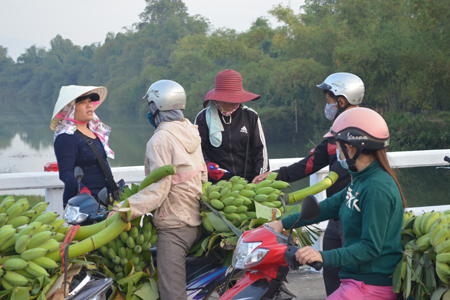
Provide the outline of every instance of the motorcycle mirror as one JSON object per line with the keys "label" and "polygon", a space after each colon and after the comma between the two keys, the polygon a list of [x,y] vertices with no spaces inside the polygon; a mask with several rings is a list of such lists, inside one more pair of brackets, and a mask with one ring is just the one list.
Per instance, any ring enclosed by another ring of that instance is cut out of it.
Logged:
{"label": "motorcycle mirror", "polygon": [[74,175],[77,179],[79,182],[84,177],[84,173],[82,169],[80,168],[82,167],[76,166],[74,169]]}
{"label": "motorcycle mirror", "polygon": [[312,220],[319,216],[320,214],[320,207],[319,203],[316,198],[312,195],[308,195],[303,200],[299,218],[295,224],[291,227],[289,236],[288,237],[288,245],[294,245],[293,240],[293,228],[296,228],[296,225],[302,220]]}
{"label": "motorcycle mirror", "polygon": [[78,193],[80,192],[81,186],[81,181],[84,176],[84,173],[82,169],[80,168],[82,167],[76,166],[74,169],[74,175],[77,180],[78,184]]}
{"label": "motorcycle mirror", "polygon": [[108,192],[106,187],[104,187],[98,194],[98,199],[102,205],[104,205],[106,208],[110,204]]}
{"label": "motorcycle mirror", "polygon": [[319,203],[316,198],[312,195],[308,195],[303,201],[300,214],[300,219],[305,220],[312,220],[319,216],[320,212],[320,207]]}

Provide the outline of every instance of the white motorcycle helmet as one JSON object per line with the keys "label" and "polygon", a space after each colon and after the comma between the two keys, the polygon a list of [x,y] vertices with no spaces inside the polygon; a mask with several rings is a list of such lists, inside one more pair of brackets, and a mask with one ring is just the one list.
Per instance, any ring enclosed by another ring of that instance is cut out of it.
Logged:
{"label": "white motorcycle helmet", "polygon": [[148,101],[148,103],[154,102],[160,111],[177,110],[177,109],[184,110],[186,103],[186,94],[184,88],[179,84],[171,80],[159,80],[151,85],[143,98]]}
{"label": "white motorcycle helmet", "polygon": [[357,76],[350,73],[341,72],[339,73],[335,73],[330,75],[325,79],[323,83],[316,86],[319,88],[330,91],[336,96],[344,96],[351,105],[359,105],[362,101],[364,94],[364,84],[362,80]]}

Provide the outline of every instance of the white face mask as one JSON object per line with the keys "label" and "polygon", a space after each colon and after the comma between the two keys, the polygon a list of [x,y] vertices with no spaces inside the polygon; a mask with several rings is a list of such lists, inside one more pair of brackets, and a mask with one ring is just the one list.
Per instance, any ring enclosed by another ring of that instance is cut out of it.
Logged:
{"label": "white face mask", "polygon": [[340,158],[340,149],[337,148],[336,151],[337,159],[341,165],[343,167],[341,168],[348,169],[348,165],[346,161],[346,159],[342,160]]}

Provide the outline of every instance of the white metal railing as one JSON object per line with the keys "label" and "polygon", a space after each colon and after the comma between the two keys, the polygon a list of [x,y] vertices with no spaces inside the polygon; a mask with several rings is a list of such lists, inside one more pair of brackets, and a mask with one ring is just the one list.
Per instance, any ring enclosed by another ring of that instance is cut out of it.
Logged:
{"label": "white metal railing", "polygon": [[[61,216],[63,212],[62,205],[63,182],[59,180],[58,172],[29,172],[27,173],[12,173],[0,174],[0,191],[8,191],[32,189],[44,189],[46,201],[50,203],[48,210],[58,212]],[[389,152],[388,155],[392,168],[399,168],[435,166],[444,166],[449,164],[443,160],[444,156],[450,156],[450,149],[445,150],[429,150],[396,152]],[[112,168],[112,172],[116,180],[123,179],[128,184],[141,182],[144,178],[144,166],[137,166],[135,167],[120,167]],[[270,165],[272,170],[276,170],[283,166],[287,166],[300,160],[302,158],[286,158],[284,159],[270,159]],[[310,186],[323,179],[329,172],[327,167],[310,176]],[[410,208],[415,212],[450,209],[450,205],[444,205],[440,206],[435,206]],[[315,196],[320,200],[325,199],[325,191]],[[323,223],[321,227],[326,225]]]}

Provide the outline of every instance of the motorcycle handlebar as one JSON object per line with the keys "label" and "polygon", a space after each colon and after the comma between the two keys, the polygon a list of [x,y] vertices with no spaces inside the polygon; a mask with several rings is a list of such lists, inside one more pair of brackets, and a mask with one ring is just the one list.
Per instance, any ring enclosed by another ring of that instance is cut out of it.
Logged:
{"label": "motorcycle handlebar", "polygon": [[[296,270],[298,270],[301,265],[300,264],[295,258],[295,254],[299,248],[300,247],[292,246],[288,246],[288,247],[285,252],[285,259],[291,269]],[[314,268],[315,270],[319,271],[323,268],[323,263],[318,261],[312,263],[308,263],[307,265]]]}

